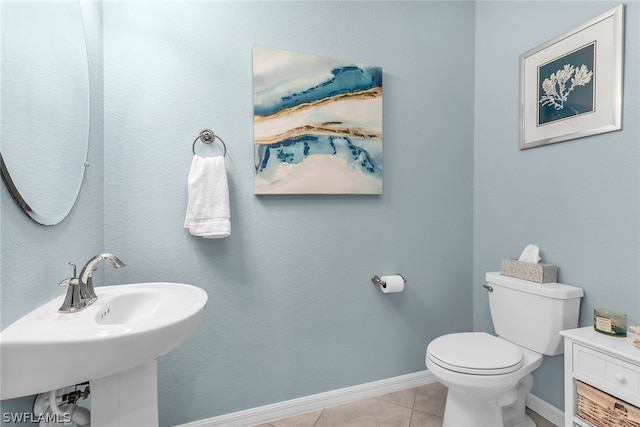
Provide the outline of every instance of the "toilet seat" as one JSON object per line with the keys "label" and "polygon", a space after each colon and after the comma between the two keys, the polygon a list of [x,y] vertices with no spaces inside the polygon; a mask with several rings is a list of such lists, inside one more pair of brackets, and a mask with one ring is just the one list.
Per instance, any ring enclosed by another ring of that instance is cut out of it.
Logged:
{"label": "toilet seat", "polygon": [[445,335],[437,338],[430,343],[427,350],[429,359],[434,363],[445,369],[459,373],[479,375],[497,375],[511,373],[522,367],[524,363],[524,355],[519,347],[505,340],[483,332],[471,332],[469,333],[457,333]]}

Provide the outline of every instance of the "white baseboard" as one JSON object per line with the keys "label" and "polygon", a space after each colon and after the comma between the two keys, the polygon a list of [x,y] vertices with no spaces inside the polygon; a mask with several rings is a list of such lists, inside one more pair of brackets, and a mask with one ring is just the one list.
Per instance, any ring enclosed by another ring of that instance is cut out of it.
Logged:
{"label": "white baseboard", "polygon": [[[416,387],[433,383],[437,381],[430,371],[426,370],[414,373],[340,389],[258,407],[184,424],[176,427],[236,427],[257,425],[326,408]],[[558,426],[564,426],[564,413],[560,410],[535,395],[531,394],[527,397],[526,405],[541,416]]]}
{"label": "white baseboard", "polygon": [[564,412],[533,394],[528,394],[526,401],[526,406],[544,418],[551,422],[557,426],[564,426],[565,423],[564,418]]}
{"label": "white baseboard", "polygon": [[326,408],[378,396],[389,393],[425,385],[426,385],[437,381],[430,372],[426,370],[418,372],[364,384],[303,397],[219,416],[184,424],[177,427],[232,427],[249,426],[261,424]]}

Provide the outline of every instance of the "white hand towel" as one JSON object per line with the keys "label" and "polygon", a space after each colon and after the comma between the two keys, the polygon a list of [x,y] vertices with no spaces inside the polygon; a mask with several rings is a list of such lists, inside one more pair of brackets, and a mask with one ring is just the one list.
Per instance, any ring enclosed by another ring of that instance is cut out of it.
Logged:
{"label": "white hand towel", "polygon": [[194,155],[188,177],[188,201],[185,222],[184,226],[189,229],[190,234],[207,238],[221,238],[228,237],[231,232],[230,219],[229,192],[224,157],[220,156],[214,157],[202,157]]}

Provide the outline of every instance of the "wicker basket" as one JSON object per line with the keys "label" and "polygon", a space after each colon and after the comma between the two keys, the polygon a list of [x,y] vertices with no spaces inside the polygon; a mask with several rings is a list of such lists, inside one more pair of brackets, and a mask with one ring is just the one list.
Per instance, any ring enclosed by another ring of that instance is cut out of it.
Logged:
{"label": "wicker basket", "polygon": [[577,380],[576,388],[577,390],[577,416],[582,419],[588,422],[595,427],[640,427],[640,408],[618,399],[610,395]]}

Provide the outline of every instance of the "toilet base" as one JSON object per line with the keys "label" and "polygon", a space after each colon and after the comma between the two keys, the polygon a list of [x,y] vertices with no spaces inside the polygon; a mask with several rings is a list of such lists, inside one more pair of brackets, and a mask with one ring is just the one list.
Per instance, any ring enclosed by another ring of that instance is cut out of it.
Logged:
{"label": "toilet base", "polygon": [[467,390],[450,387],[448,391],[443,422],[443,427],[457,427],[461,426],[474,427],[499,426],[510,427],[535,427],[533,420],[525,414],[526,397],[531,391],[533,383],[533,376],[529,374],[520,380],[516,388],[495,397],[489,398],[481,393],[471,393]]}
{"label": "toilet base", "polygon": [[498,403],[498,399],[482,399],[481,396],[474,396],[462,390],[450,389],[448,391],[443,422],[443,427],[457,427],[461,426],[474,427],[503,426],[503,419],[502,408]]}
{"label": "toilet base", "polygon": [[517,398],[511,405],[506,406],[502,409],[505,427],[536,427],[536,425],[530,417],[526,415],[526,398],[531,392],[533,385],[533,376],[530,374],[521,379],[516,388]]}

